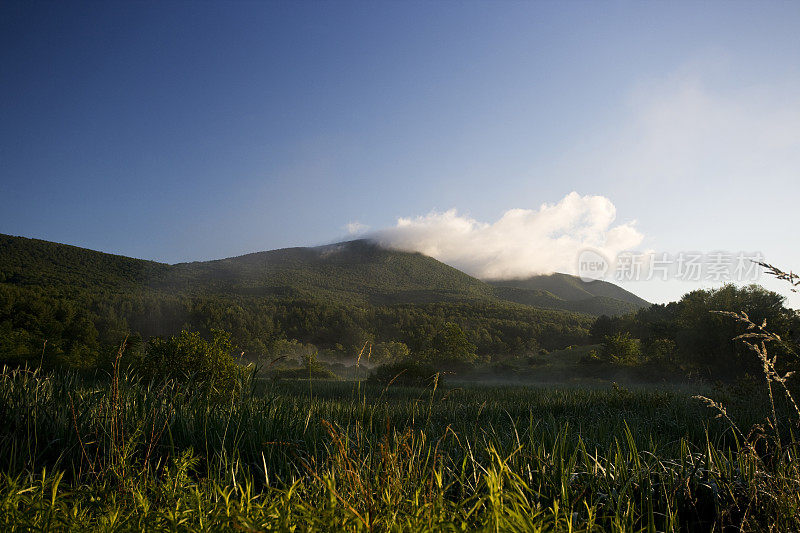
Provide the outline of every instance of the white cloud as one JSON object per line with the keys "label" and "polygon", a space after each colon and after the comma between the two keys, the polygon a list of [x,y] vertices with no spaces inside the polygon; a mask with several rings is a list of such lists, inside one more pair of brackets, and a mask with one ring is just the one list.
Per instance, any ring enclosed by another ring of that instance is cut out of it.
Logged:
{"label": "white cloud", "polygon": [[350,221],[345,227],[349,235],[355,235],[363,233],[369,229],[369,226],[365,225],[358,221]]}
{"label": "white cloud", "polygon": [[398,219],[396,226],[373,233],[371,237],[384,245],[407,251],[418,251],[484,279],[523,277],[543,273],[559,272],[576,273],[578,256],[583,249],[592,248],[609,257],[640,244],[643,237],[631,222],[613,226],[617,211],[610,200],[602,196],[581,196],[573,191],[556,204],[543,204],[537,209],[511,209],[505,212],[499,220],[491,223],[481,222],[460,214],[454,209],[444,212],[432,212],[427,215]]}

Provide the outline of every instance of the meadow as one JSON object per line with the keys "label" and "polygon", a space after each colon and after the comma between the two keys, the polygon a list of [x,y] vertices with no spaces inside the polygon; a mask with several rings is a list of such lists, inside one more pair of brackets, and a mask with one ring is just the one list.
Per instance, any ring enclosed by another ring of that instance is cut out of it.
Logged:
{"label": "meadow", "polygon": [[[0,380],[0,528],[5,531],[53,530],[289,531],[319,530],[650,531],[797,530],[800,526],[800,471],[797,460],[798,447],[784,403],[775,391],[776,415],[770,418],[770,401],[762,382],[715,389],[623,387],[612,383],[593,387],[435,384],[426,388],[387,387],[365,382],[273,381],[244,377],[239,388],[220,392],[175,382],[146,382],[119,369],[103,379],[67,372],[43,374],[36,370],[5,369]],[[696,397],[697,392],[723,401],[725,414]]]}

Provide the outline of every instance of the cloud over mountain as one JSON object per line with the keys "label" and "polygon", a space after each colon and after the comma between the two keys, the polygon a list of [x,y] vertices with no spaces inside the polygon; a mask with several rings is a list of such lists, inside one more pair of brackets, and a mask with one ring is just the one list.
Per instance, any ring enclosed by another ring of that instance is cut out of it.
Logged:
{"label": "cloud over mountain", "polygon": [[553,272],[576,273],[578,256],[583,249],[592,248],[610,258],[641,243],[643,236],[631,222],[614,225],[616,210],[612,202],[604,196],[582,196],[574,191],[555,204],[543,204],[537,209],[509,209],[495,222],[482,222],[458,213],[455,209],[409,218],[399,218],[396,226],[371,233],[369,237],[386,246],[406,251],[418,251],[484,279],[514,278]]}

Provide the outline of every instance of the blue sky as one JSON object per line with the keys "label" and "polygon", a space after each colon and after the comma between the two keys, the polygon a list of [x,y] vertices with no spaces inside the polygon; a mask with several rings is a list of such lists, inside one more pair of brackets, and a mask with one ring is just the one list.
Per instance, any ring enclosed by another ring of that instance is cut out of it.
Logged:
{"label": "blue sky", "polygon": [[[0,231],[166,262],[216,258],[278,247],[321,244],[348,237],[347,224],[358,223],[367,232],[394,228],[399,218],[417,220],[440,239],[450,239],[429,215],[456,209],[456,219],[491,226],[513,208],[537,213],[543,203],[555,205],[575,190],[581,197],[603,196],[615,207],[616,221],[606,229],[628,224],[640,234],[639,251],[761,251],[771,263],[800,268],[796,234],[796,187],[800,173],[800,3],[409,2],[41,3],[0,3]],[[695,285],[674,282],[625,285],[653,302],[675,298]],[[581,210],[558,231],[581,231]],[[482,244],[480,239],[465,239],[463,254]],[[502,237],[525,239],[524,227]]]}

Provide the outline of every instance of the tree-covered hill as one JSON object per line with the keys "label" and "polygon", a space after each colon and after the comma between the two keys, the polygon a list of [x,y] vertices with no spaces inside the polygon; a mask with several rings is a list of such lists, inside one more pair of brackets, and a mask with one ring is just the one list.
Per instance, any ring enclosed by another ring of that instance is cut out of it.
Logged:
{"label": "tree-covered hill", "polygon": [[578,277],[560,273],[554,273],[549,275],[540,275],[522,279],[494,280],[489,282],[495,289],[495,294],[502,299],[544,308],[561,309],[597,315],[618,315],[630,313],[649,306],[650,303],[630,292],[614,284],[600,280],[585,282]]}
{"label": "tree-covered hill", "polygon": [[121,256],[40,240],[0,234],[0,282],[13,285],[57,289],[86,289],[125,293],[148,291],[190,296],[227,295],[313,299],[350,304],[422,303],[454,301],[496,301],[488,285],[455,269],[424,255],[388,250],[362,240],[310,248],[290,248],[256,253],[218,260],[171,265]]}
{"label": "tree-covered hill", "polygon": [[388,250],[363,239],[330,245],[308,248],[290,248],[256,253],[220,260],[179,264],[172,267],[166,286],[175,289],[182,282],[191,293],[219,293],[264,296],[288,296],[356,304],[373,304],[488,301],[495,301],[491,288],[486,284],[432,258],[420,254]]}
{"label": "tree-covered hill", "polygon": [[577,312],[598,316],[605,315],[612,316],[623,315],[634,312],[647,306],[607,296],[594,296],[573,300],[561,298],[547,291],[539,289],[529,289],[501,286],[494,286],[494,293],[497,297],[510,302],[514,302],[543,309],[553,309]]}
{"label": "tree-covered hill", "polygon": [[405,345],[412,355],[442,352],[442,331],[475,350],[477,357],[492,359],[556,349],[588,341],[592,315],[626,313],[629,303],[602,295],[573,301],[543,290],[493,286],[425,255],[389,250],[363,240],[319,247],[276,250],[220,260],[171,265],[119,256],[39,240],[0,235],[0,362],[54,360],[73,366],[93,366],[127,335],[143,340],[155,335],[173,335],[186,328],[209,335],[215,328],[230,332],[233,342],[251,358],[272,353],[277,342],[300,342],[343,357],[357,352],[368,340],[377,347]]}
{"label": "tree-covered hill", "polygon": [[598,281],[585,283],[573,276],[557,274],[526,279],[486,283],[425,255],[386,249],[364,239],[317,247],[279,249],[218,260],[171,265],[119,256],[46,241],[0,235],[0,283],[61,290],[82,289],[99,290],[123,294],[153,292],[184,296],[244,296],[314,300],[353,305],[415,304],[445,302],[460,303],[476,302],[496,304],[510,302],[541,308],[600,315],[615,315],[634,311],[646,305],[645,301],[612,284]]}
{"label": "tree-covered hill", "polygon": [[0,282],[18,286],[65,289],[74,288],[109,290],[115,292],[127,292],[137,290],[166,277],[172,269],[170,265],[104,253],[78,247],[41,240],[0,234]]}

